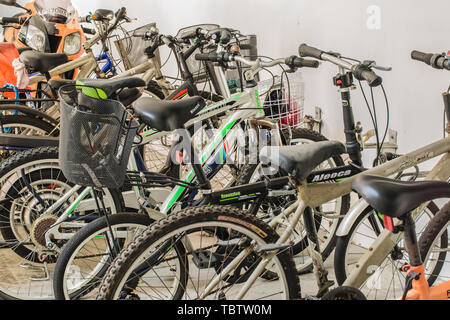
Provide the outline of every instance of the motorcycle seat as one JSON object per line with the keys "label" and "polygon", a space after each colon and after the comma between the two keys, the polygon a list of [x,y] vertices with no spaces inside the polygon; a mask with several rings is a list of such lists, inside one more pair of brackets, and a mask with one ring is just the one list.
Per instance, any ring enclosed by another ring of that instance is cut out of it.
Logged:
{"label": "motorcycle seat", "polygon": [[24,63],[31,73],[38,72],[42,73],[46,73],[59,66],[67,62],[68,62],[68,56],[63,53],[45,53],[33,50],[26,50],[20,54],[20,60]]}

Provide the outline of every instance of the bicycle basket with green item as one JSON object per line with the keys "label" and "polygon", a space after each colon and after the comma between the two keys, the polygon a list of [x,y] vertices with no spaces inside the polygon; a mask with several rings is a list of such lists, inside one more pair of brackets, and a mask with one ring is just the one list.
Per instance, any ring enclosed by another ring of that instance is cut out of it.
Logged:
{"label": "bicycle basket with green item", "polygon": [[99,187],[117,189],[123,185],[133,142],[139,128],[139,124],[120,102],[101,98],[103,96],[101,90],[96,88],[78,85],[70,85],[60,88],[61,114],[60,149],[59,156],[60,166],[67,179],[73,183],[84,186]]}

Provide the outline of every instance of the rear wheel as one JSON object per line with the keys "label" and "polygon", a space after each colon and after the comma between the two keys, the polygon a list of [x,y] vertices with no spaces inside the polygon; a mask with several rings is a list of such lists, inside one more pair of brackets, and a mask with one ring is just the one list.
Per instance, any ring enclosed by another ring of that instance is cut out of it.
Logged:
{"label": "rear wheel", "polygon": [[[335,247],[336,241],[336,231],[343,217],[350,208],[350,196],[346,195],[322,205],[314,210],[314,218],[316,225],[316,229],[319,239],[322,256],[324,261],[329,256]],[[303,221],[300,220],[292,236],[294,259],[296,263],[298,271],[301,273],[312,271],[313,266],[311,257],[307,253],[308,242]],[[266,200],[261,206],[258,216],[267,221],[278,215],[284,210],[297,201],[297,195],[290,195]],[[316,132],[308,129],[300,128],[292,130],[292,137],[289,142],[289,145],[294,145],[312,143],[323,141],[327,141],[327,138]],[[245,168],[239,180],[239,185],[243,185],[260,181],[264,176],[261,165],[252,165]],[[341,156],[336,156],[321,164],[316,170],[323,170],[337,167],[345,165]],[[331,216],[341,216],[338,218],[329,218],[320,214],[325,214]],[[275,176],[282,176],[280,172]]]}
{"label": "rear wheel", "polygon": [[[370,247],[384,228],[382,218],[373,209],[369,207],[358,217],[347,236],[342,237],[338,237],[335,254],[334,266],[336,278],[339,285],[342,285],[349,275],[354,269],[362,255],[368,252]],[[386,258],[377,266],[371,266],[369,272],[370,275],[366,280],[359,288],[367,298],[372,300],[379,299],[395,299],[403,294],[405,283],[405,275],[400,269],[405,263],[409,263],[408,255],[405,249],[403,238],[402,238]],[[419,238],[432,218],[440,209],[432,202],[415,217],[416,231]],[[446,248],[448,247],[448,240],[442,238],[440,244]],[[435,274],[438,269],[432,270],[426,270],[431,274]],[[432,268],[439,268],[438,264]]]}
{"label": "rear wheel", "polygon": [[[48,122],[40,119],[29,116],[23,115],[2,115],[0,118],[0,132],[2,133],[19,135],[40,136],[55,136],[55,127]],[[2,158],[6,159],[16,153],[16,151],[6,150],[6,146],[2,147],[0,144],[0,153]]]}
{"label": "rear wheel", "polygon": [[450,272],[449,241],[448,235],[450,231],[450,201],[439,211],[426,227],[419,240],[419,245],[420,253],[425,265],[425,272],[430,286],[439,284],[450,280]]}

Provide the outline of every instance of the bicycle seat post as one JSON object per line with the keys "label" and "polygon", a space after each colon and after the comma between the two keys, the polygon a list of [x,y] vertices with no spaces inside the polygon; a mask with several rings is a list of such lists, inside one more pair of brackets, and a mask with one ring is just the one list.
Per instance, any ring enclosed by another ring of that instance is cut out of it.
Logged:
{"label": "bicycle seat post", "polygon": [[187,129],[178,130],[178,133],[182,139],[182,146],[184,150],[188,151],[189,159],[196,176],[198,182],[202,189],[212,189],[210,182],[207,177],[205,172],[204,172],[202,164],[193,144],[192,138],[190,134]]}
{"label": "bicycle seat post", "polygon": [[445,92],[443,93],[444,103],[444,107],[447,120],[447,124],[446,129],[447,134],[450,134],[450,92]]}
{"label": "bicycle seat post", "polygon": [[411,266],[416,267],[422,265],[422,261],[419,250],[416,233],[415,223],[410,213],[405,216],[403,220],[404,224],[404,235],[405,245],[408,253]]}

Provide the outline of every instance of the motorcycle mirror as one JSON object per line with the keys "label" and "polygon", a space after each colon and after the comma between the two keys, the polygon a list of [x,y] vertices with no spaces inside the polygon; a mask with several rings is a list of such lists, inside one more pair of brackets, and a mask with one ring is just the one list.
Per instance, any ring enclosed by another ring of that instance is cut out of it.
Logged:
{"label": "motorcycle mirror", "polygon": [[31,11],[28,9],[27,9],[19,4],[18,4],[16,0],[0,0],[0,4],[6,5],[7,6],[11,6],[15,7],[20,8],[29,12]]}
{"label": "motorcycle mirror", "polygon": [[0,0],[0,4],[1,4],[9,6],[16,6],[17,4],[18,3],[14,0]]}

